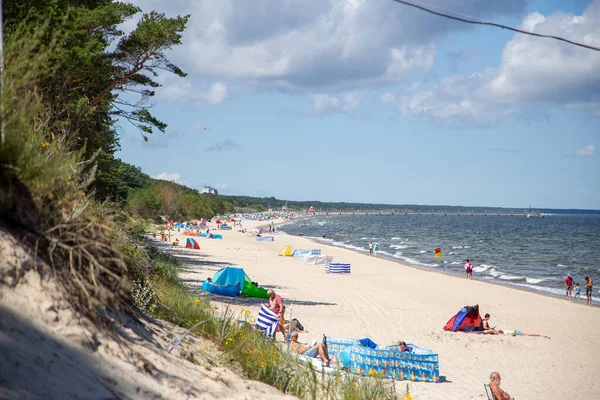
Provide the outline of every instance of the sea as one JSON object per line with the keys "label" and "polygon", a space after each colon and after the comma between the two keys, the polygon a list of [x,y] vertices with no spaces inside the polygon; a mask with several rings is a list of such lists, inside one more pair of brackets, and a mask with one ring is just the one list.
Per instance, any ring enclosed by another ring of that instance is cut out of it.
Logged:
{"label": "sea", "polygon": [[[569,272],[582,288],[582,300],[585,304],[585,275],[594,279],[593,301],[600,301],[600,215],[547,215],[543,218],[525,218],[521,215],[419,214],[400,214],[389,215],[320,215],[299,219],[280,226],[278,233],[308,237],[323,243],[367,253],[369,242],[378,243],[378,256],[405,263],[416,267],[464,276],[465,259],[469,259],[473,265],[473,278],[507,285],[557,296],[565,296],[564,279]],[[442,257],[435,258],[435,248],[441,248]]]}

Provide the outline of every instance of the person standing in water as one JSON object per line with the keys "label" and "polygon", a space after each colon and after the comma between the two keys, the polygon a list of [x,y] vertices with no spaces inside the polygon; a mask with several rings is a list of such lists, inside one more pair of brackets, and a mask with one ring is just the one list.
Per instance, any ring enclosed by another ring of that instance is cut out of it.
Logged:
{"label": "person standing in water", "polygon": [[373,254],[373,243],[371,242],[370,241],[368,246],[369,250],[369,253],[372,254]]}
{"label": "person standing in water", "polygon": [[467,258],[465,266],[466,275],[466,279],[470,279],[472,278],[472,274],[473,268],[472,263]]}

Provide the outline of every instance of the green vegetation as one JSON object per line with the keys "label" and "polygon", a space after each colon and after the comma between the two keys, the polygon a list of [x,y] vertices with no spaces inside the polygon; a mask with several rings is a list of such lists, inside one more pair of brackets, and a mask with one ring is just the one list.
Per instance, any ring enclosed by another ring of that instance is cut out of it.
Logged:
{"label": "green vegetation", "polygon": [[393,382],[375,377],[360,377],[356,375],[340,372],[330,375],[317,373],[311,366],[303,366],[293,357],[280,348],[271,340],[265,339],[260,332],[253,329],[254,319],[249,310],[243,310],[243,315],[239,316],[227,309],[220,313],[215,311],[205,296],[198,297],[183,286],[178,277],[178,271],[181,266],[175,258],[169,255],[158,253],[154,248],[146,248],[156,265],[155,273],[149,278],[148,284],[155,294],[155,303],[149,307],[145,295],[136,295],[135,299],[140,299],[144,304],[138,304],[139,308],[153,309],[155,315],[188,329],[193,328],[192,333],[202,336],[215,342],[223,352],[223,362],[243,371],[248,378],[265,382],[283,391],[305,399],[391,399],[400,397],[394,391]]}

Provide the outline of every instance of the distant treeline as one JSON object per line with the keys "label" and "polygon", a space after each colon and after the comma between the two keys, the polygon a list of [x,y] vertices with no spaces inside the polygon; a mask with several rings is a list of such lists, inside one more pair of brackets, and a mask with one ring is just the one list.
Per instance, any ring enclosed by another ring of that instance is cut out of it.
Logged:
{"label": "distant treeline", "polygon": [[[210,218],[215,215],[236,212],[264,212],[270,208],[277,211],[286,205],[290,211],[308,210],[311,206],[318,212],[355,211],[384,212],[414,212],[429,213],[433,212],[464,213],[523,213],[524,209],[499,208],[495,207],[446,206],[376,204],[340,202],[303,201],[284,200],[273,197],[257,198],[259,197],[202,194],[197,190],[176,183],[154,179],[142,172],[140,168],[115,159],[115,165],[109,178],[115,191],[109,199],[129,208],[133,212],[148,218],[155,218],[158,214],[173,219],[181,219]],[[600,214],[598,210],[565,210],[541,209],[536,211],[555,214]]]}

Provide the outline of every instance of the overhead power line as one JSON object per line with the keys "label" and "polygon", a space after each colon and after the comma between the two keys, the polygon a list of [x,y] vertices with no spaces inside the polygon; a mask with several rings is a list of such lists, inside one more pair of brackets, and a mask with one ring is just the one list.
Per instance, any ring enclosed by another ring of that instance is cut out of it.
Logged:
{"label": "overhead power line", "polygon": [[[600,52],[600,48],[566,39],[558,36],[539,34],[540,33],[530,32],[504,25],[488,21],[483,20],[449,10],[444,10],[439,7],[423,3],[423,5],[415,4],[411,2],[402,0],[392,0],[392,1],[419,9],[435,15],[463,22],[472,24],[493,26],[523,34],[539,37],[553,39],[577,46]],[[436,11],[430,8],[436,8],[443,11]],[[457,15],[458,16],[449,15],[449,13]]]}

